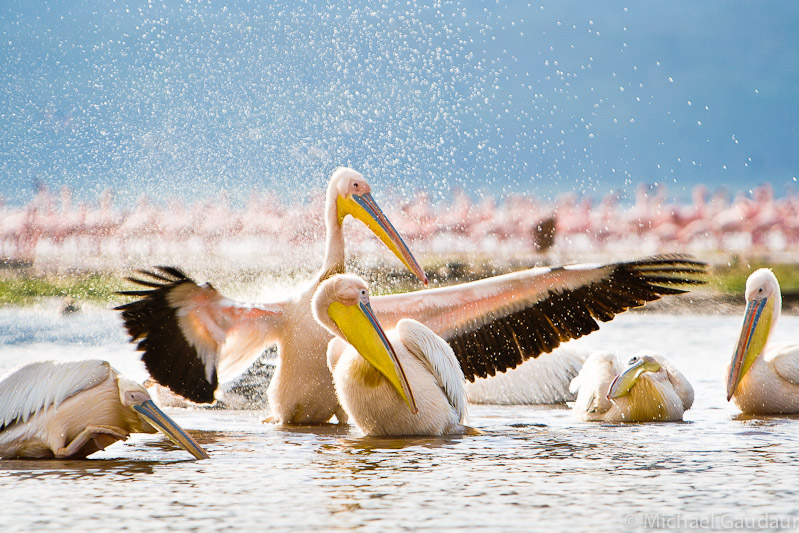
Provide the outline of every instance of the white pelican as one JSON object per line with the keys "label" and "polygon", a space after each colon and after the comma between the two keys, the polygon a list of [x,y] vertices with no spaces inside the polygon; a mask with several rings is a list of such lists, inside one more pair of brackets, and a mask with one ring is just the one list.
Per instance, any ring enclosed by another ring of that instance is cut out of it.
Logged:
{"label": "white pelican", "polygon": [[577,377],[572,381],[571,390],[578,395],[572,407],[577,418],[583,421],[601,421],[611,423],[629,422],[672,421],[682,420],[684,412],[692,406],[694,399],[693,388],[682,374],[661,356],[645,353],[633,355],[626,367],[610,352],[595,352],[589,356]]}
{"label": "white pelican", "polygon": [[745,295],[747,304],[741,332],[728,370],[727,399],[732,399],[744,414],[782,414],[799,413],[799,344],[780,344],[773,346],[767,345],[771,331],[780,317],[782,300],[779,284],[771,270],[763,268],[752,273],[747,280]]}
{"label": "white pelican", "polygon": [[351,215],[366,224],[404,264],[414,274],[427,284],[425,274],[393,226],[372,198],[370,186],[361,174],[349,168],[340,168],[333,173],[328,186],[325,209],[326,235],[326,254],[322,267],[311,283],[286,300],[263,304],[245,304],[225,298],[209,284],[198,285],[175,268],[160,267],[158,272],[139,272],[153,279],[129,279],[152,290],[122,292],[144,298],[119,306],[127,329],[143,354],[142,358],[153,379],[185,398],[200,403],[212,402],[219,382],[231,380],[244,371],[270,345],[277,344],[279,361],[267,393],[274,420],[285,424],[315,424],[327,422],[335,413],[339,421],[346,422],[346,417],[338,404],[331,376],[326,364],[325,350],[331,335],[312,318],[310,306],[312,295],[319,284],[332,275],[345,271],[345,255],[342,224],[345,217]]}
{"label": "white pelican", "polygon": [[0,380],[0,458],[83,458],[119,440],[126,440],[131,432],[153,433],[157,430],[198,459],[210,457],[198,443],[155,405],[144,387],[118,374],[107,362],[98,359],[72,362],[41,361],[27,364],[11,372]]}
{"label": "white pelican", "polygon": [[351,275],[337,275],[323,282],[316,291],[312,304],[315,319],[335,336],[328,345],[327,360],[341,403],[354,422],[366,435],[375,436],[477,434],[478,430],[465,426],[467,406],[463,375],[456,357],[447,343],[428,328],[412,319],[401,319],[394,330],[385,333],[372,312],[367,285],[361,278]]}

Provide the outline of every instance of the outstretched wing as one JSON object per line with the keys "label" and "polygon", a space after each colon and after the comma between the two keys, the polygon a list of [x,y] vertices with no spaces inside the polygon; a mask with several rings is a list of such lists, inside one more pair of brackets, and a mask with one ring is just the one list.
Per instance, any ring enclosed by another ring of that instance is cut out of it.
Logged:
{"label": "outstretched wing", "polygon": [[240,303],[225,297],[209,284],[198,285],[181,271],[171,267],[158,267],[152,271],[138,270],[139,277],[128,277],[129,281],[148,288],[144,290],[119,292],[123,295],[141,297],[137,300],[115,308],[121,312],[125,327],[143,355],[142,359],[153,379],[181,396],[198,403],[212,403],[218,383],[232,379],[245,370],[269,345],[274,343],[280,330],[284,306],[280,303],[261,305]]}
{"label": "outstretched wing", "polygon": [[30,417],[52,405],[56,407],[63,401],[80,392],[94,387],[110,377],[111,367],[107,362],[100,360],[86,360],[65,362],[43,361],[30,363],[11,371],[0,380],[0,431],[16,422],[27,422]]}
{"label": "outstretched wing", "polygon": [[450,346],[441,338],[424,325],[412,319],[404,319],[397,322],[396,330],[403,345],[415,356],[421,361],[425,363],[438,382],[440,387],[451,405],[459,415],[459,419],[461,423],[465,422],[467,414],[467,403],[462,370]]}
{"label": "outstretched wing", "polygon": [[599,265],[575,265],[551,268],[537,268],[453,286],[372,298],[372,305],[382,326],[390,328],[404,317],[414,318],[429,327],[449,343],[461,364],[465,377],[471,381],[476,377],[484,377],[513,368],[525,360],[553,350],[562,342],[591,333],[599,328],[597,321],[610,321],[617,314],[667,295],[685,293],[677,285],[694,285],[704,283],[699,277],[705,274],[707,265],[684,255],[658,256],[636,261]]}

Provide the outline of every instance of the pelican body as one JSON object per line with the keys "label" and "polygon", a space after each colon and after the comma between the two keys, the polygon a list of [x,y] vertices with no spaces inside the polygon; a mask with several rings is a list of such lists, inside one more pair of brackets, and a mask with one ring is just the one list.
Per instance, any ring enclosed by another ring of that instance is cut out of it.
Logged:
{"label": "pelican body", "polygon": [[732,399],[744,414],[799,414],[799,344],[768,345],[769,337],[781,314],[781,293],[778,281],[770,269],[759,269],[750,275],[746,284],[746,308],[741,332],[727,374],[727,400]]}
{"label": "pelican body", "polygon": [[479,432],[465,425],[467,414],[463,374],[456,357],[445,341],[419,322],[409,319],[400,320],[395,329],[385,333],[372,312],[367,284],[357,276],[337,275],[321,284],[313,298],[314,317],[335,336],[328,345],[327,360],[341,402],[352,420],[367,436],[475,434]]}
{"label": "pelican body", "polygon": [[589,356],[579,374],[573,379],[570,390],[578,395],[573,405],[574,414],[580,421],[598,421],[611,423],[677,421],[683,419],[683,413],[692,406],[694,399],[693,388],[685,377],[664,358],[658,355],[644,353],[633,356],[625,367],[616,356],[608,352],[595,352]]}
{"label": "pelican body", "polygon": [[198,443],[155,405],[144,387],[120,375],[106,362],[98,359],[72,362],[43,361],[27,364],[11,372],[0,380],[0,458],[83,458],[119,440],[126,440],[131,433],[153,433],[157,430],[198,459],[210,457]]}
{"label": "pelican body", "polygon": [[121,294],[137,296],[141,299],[118,307],[129,332],[143,354],[142,358],[153,379],[173,392],[197,403],[212,403],[219,383],[233,379],[246,370],[267,347],[276,344],[278,348],[278,365],[267,390],[273,421],[288,424],[323,424],[335,415],[340,422],[346,422],[346,415],[339,405],[325,356],[330,333],[315,321],[311,312],[311,299],[319,284],[345,268],[343,221],[346,216],[352,216],[362,221],[400,260],[410,271],[426,284],[428,279],[399,234],[371,196],[371,188],[361,174],[349,168],[340,168],[333,173],[328,185],[325,208],[326,236],[326,252],[323,265],[313,280],[288,299],[264,304],[248,304],[226,298],[209,284],[198,285],[177,268],[161,267],[155,272],[140,271],[142,277],[128,279],[149,289],[140,291],[127,291]]}

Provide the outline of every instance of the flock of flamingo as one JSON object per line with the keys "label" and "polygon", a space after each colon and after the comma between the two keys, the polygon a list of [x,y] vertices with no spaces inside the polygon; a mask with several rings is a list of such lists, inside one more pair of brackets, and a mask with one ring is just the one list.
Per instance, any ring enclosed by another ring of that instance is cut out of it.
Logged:
{"label": "flock of flamingo", "polygon": [[[456,191],[450,201],[435,203],[427,192],[419,192],[412,198],[389,197],[387,215],[398,222],[396,227],[419,256],[465,254],[478,250],[486,254],[511,258],[546,251],[565,258],[622,254],[631,250],[652,254],[677,250],[700,254],[717,251],[777,253],[799,248],[799,196],[791,193],[778,199],[768,183],[733,197],[720,190],[711,195],[705,186],[695,186],[691,203],[668,202],[665,186],[641,185],[637,189],[635,201],[627,205],[612,193],[597,203],[570,193],[545,202],[528,195],[510,195],[500,201],[490,195],[475,200],[463,191]],[[175,197],[156,203],[142,196],[133,208],[118,208],[110,191],[104,192],[95,203],[75,202],[71,189],[64,187],[57,196],[43,187],[26,206],[0,205],[0,257],[30,261],[47,261],[72,267],[70,258],[104,268],[156,261],[171,262],[178,248],[183,265],[211,257],[236,258],[267,267],[276,255],[283,266],[295,256],[297,264],[308,261],[302,250],[318,253],[324,242],[324,225],[316,215],[324,202],[324,190],[313,191],[307,202],[288,205],[274,192],[253,192],[246,204],[237,209],[225,197],[187,202]],[[354,256],[369,256],[377,247],[366,231],[355,230],[348,239]]]}

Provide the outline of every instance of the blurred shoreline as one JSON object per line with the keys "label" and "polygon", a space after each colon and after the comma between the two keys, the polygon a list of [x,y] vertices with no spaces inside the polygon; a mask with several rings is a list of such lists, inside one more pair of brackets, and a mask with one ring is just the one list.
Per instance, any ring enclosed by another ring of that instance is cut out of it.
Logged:
{"label": "blurred shoreline", "polygon": [[[158,265],[177,266],[198,282],[210,281],[227,296],[246,301],[267,301],[285,296],[291,288],[311,279],[316,270],[295,264],[292,268],[286,263],[276,270],[216,264],[186,265],[179,262],[143,261],[135,268],[120,268],[98,269],[86,267],[63,270],[46,261],[42,264],[6,259],[0,261],[0,306],[17,305],[34,305],[44,302],[70,302],[73,306],[92,305],[110,308],[128,300],[115,292],[137,287],[124,278],[137,274],[136,270]],[[743,288],[748,274],[757,268],[768,267],[773,269],[783,285],[783,311],[789,314],[799,314],[799,268],[788,262],[773,262],[771,257],[751,257],[744,261],[740,257],[717,254],[711,257],[701,256],[697,259],[709,262],[711,268],[707,284],[682,295],[668,297],[648,304],[636,311],[678,314],[739,314],[744,308]],[[546,256],[531,257],[527,260],[503,261],[475,254],[471,257],[459,256],[448,259],[421,256],[421,261],[430,279],[430,287],[451,285],[529,268],[564,264]],[[412,291],[422,288],[415,279],[397,265],[362,261],[356,257],[348,262],[348,270],[364,277],[378,294]],[[620,259],[591,257],[582,262],[602,262]],[[644,257],[631,254],[627,259]]]}

